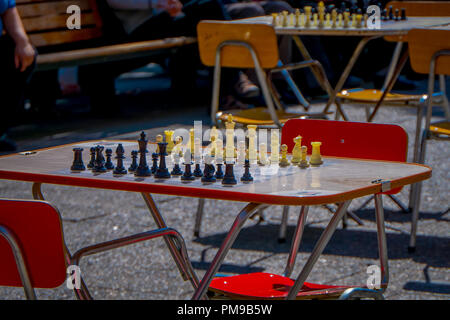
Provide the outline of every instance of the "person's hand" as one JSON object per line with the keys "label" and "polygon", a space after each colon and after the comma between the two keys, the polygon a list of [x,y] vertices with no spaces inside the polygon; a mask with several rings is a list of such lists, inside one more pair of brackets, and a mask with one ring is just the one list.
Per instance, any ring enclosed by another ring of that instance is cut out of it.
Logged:
{"label": "person's hand", "polygon": [[174,17],[180,14],[181,14],[183,5],[179,0],[156,0],[156,5],[155,3],[154,8],[162,11],[166,11],[168,12],[170,16]]}
{"label": "person's hand", "polygon": [[35,51],[33,47],[29,41],[26,41],[22,42],[16,43],[15,52],[15,66],[18,70],[19,69],[19,67],[21,72],[25,71],[33,62],[35,57]]}

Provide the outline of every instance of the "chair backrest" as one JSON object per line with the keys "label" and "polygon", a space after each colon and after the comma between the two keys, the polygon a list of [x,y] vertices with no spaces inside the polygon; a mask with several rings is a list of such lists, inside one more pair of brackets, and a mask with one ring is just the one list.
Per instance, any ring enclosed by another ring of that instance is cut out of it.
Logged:
{"label": "chair backrest", "polygon": [[392,10],[405,8],[407,16],[418,16],[437,17],[450,16],[450,1],[390,1],[386,6],[388,9],[390,5],[394,8]]}
{"label": "chair backrest", "polygon": [[[98,38],[102,36],[102,22],[97,7],[96,0],[47,0],[44,2],[33,0],[16,0],[17,8],[22,19],[23,23],[32,43],[37,47],[42,47],[62,44],[94,39]],[[71,16],[67,12],[68,7],[72,5],[77,5],[81,10],[81,29],[68,30],[67,26],[67,19]]]}
{"label": "chair backrest", "polygon": [[291,119],[286,122],[282,129],[281,143],[287,145],[290,152],[294,145],[293,139],[298,135],[302,136],[302,145],[308,146],[308,155],[311,151],[311,142],[316,141],[321,141],[321,154],[325,156],[345,157],[354,158],[375,160],[398,161],[406,162],[407,156],[408,137],[404,129],[397,125],[356,122],[324,120],[308,119]]}
{"label": "chair backrest", "polygon": [[[412,68],[416,73],[428,74],[430,70],[430,63],[433,56],[436,52],[443,50],[450,50],[450,27],[445,28],[414,29],[408,32],[408,36],[409,54]],[[447,56],[441,56],[436,59],[435,70],[436,74],[450,75],[450,56],[446,55]]]}
{"label": "chair backrest", "polygon": [[[398,161],[405,162],[407,158],[408,136],[404,129],[397,125],[369,123],[341,121],[306,119],[291,119],[286,122],[282,128],[281,143],[287,145],[290,152],[294,145],[293,139],[298,135],[302,136],[302,145],[308,146],[308,154],[311,154],[311,142],[316,141],[322,142],[320,149],[322,155],[326,156],[343,157],[373,160]],[[400,192],[402,188],[396,188],[385,193],[388,194],[394,194]]]}
{"label": "chair backrest", "polygon": [[[60,286],[66,280],[66,260],[67,254],[64,242],[60,216],[58,210],[45,201],[19,200],[14,200],[0,199],[0,225],[11,231],[18,243],[33,287],[38,288],[54,288]],[[13,252],[8,242],[4,237],[0,235],[0,286],[11,286],[22,287],[22,282],[16,264]]]}
{"label": "chair backrest", "polygon": [[[273,27],[265,24],[259,24],[241,23],[226,21],[201,21],[197,26],[197,32],[200,56],[202,63],[208,66],[215,66],[216,53],[218,46],[225,41],[235,41],[244,42],[250,45],[255,51],[262,68],[272,68],[276,66],[279,60],[279,56],[276,33]],[[247,48],[240,46],[226,46],[222,48],[221,65],[224,67],[247,68],[254,68],[254,63],[251,54]]]}

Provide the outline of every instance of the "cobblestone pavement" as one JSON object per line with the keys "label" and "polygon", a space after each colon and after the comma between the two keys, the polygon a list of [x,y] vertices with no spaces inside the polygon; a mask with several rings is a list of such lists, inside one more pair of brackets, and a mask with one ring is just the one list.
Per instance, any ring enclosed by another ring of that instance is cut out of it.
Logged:
{"label": "cobblestone pavement", "polygon": [[[389,257],[390,285],[384,296],[388,299],[450,299],[450,226],[449,217],[450,155],[449,145],[443,141],[430,141],[426,161],[433,169],[433,177],[424,183],[416,253],[412,254],[407,253],[411,214],[401,212],[389,199],[384,199]],[[189,299],[194,291],[188,282],[183,282],[162,240],[158,239],[82,259],[81,269],[93,296],[99,299]],[[141,195],[134,193],[49,185],[43,185],[44,196],[61,211],[66,242],[71,252],[91,244],[155,228]],[[310,282],[341,284],[365,284],[367,280],[367,266],[378,263],[376,228],[373,201],[367,207],[356,212],[364,222],[364,226],[359,226],[350,219],[347,229],[338,229],[308,278]],[[165,218],[168,225],[179,230],[184,237],[192,263],[199,276],[203,275],[231,225],[236,214],[245,203],[207,200],[200,237],[193,237],[193,231],[197,200],[174,196],[154,195],[157,203]],[[231,274],[261,271],[279,273],[283,271],[289,249],[289,241],[280,245],[277,241],[278,229],[282,208],[274,206],[264,210],[265,221],[251,220],[247,222],[219,272]],[[328,211],[318,207],[310,210],[294,274],[297,275],[330,217]],[[379,113],[375,122],[400,124],[409,133],[409,160],[412,153],[415,123],[415,108],[383,107]],[[31,183],[2,180],[0,184],[0,197],[26,199],[31,198]],[[73,293],[63,285],[55,290],[37,289],[39,299],[74,299]],[[152,124],[118,136],[135,139],[139,129],[146,129],[151,138],[161,132],[163,127]],[[23,299],[23,290],[15,288],[0,288],[0,299]],[[364,107],[345,105],[345,109],[352,120],[363,121],[365,116]],[[299,209],[291,207],[287,236],[291,240]],[[401,200],[408,203],[409,186],[398,195]],[[365,199],[354,200],[350,208],[357,209]],[[436,120],[444,115],[436,108]],[[313,111],[320,110],[320,105],[314,105]],[[65,141],[74,140],[66,137]]]}

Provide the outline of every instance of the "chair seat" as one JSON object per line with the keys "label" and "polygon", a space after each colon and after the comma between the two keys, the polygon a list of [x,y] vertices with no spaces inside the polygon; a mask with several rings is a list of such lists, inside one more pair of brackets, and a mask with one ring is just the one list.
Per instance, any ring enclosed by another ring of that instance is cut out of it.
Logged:
{"label": "chair seat", "polygon": [[444,121],[440,122],[437,122],[430,125],[430,128],[429,128],[432,133],[439,135],[445,135],[450,136],[450,121]]}
{"label": "chair seat", "polygon": [[[228,114],[233,114],[233,121],[245,125],[275,125],[268,110],[266,107],[256,107],[251,109],[222,112],[217,112],[217,118],[222,121],[227,121]],[[305,117],[325,118],[325,114],[321,113],[291,113],[283,111],[277,110],[277,115],[281,123],[285,124],[284,123],[290,119]]]}
{"label": "chair seat", "polygon": [[[209,290],[215,293],[223,294],[232,298],[245,299],[282,299],[286,298],[295,281],[289,278],[274,274],[268,273],[252,273],[226,277],[222,277],[213,279],[210,285]],[[330,298],[340,296],[344,291],[353,286],[339,286],[323,285],[305,282],[302,288],[297,295],[297,299],[307,299]]]}
{"label": "chair seat", "polygon": [[[337,97],[342,99],[356,101],[356,102],[377,103],[380,99],[384,91],[373,89],[369,89],[355,88],[353,89],[343,90],[337,94]],[[393,93],[387,93],[384,99],[385,102],[398,102],[419,101],[423,95],[413,95]]]}

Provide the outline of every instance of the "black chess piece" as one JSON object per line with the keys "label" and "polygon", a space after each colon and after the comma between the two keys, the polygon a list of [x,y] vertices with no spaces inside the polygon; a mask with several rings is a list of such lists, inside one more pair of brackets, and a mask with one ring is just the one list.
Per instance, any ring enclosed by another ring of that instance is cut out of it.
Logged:
{"label": "black chess piece", "polygon": [[222,184],[227,185],[233,185],[237,184],[237,180],[235,179],[234,172],[234,164],[232,163],[226,163],[225,174],[223,179],[222,180]]}
{"label": "black chess piece", "polygon": [[381,14],[381,20],[387,20],[387,10],[385,9],[384,8]]}
{"label": "black chess piece", "polygon": [[391,6],[389,6],[388,14],[389,20],[393,20],[394,18],[393,11],[393,7]]}
{"label": "black chess piece", "polygon": [[346,11],[346,3],[345,2],[341,2],[341,6],[340,9],[342,13]]}
{"label": "black chess piece", "polygon": [[178,155],[174,155],[175,158],[176,156],[178,160],[175,164],[171,172],[171,175],[177,176],[181,176],[183,173],[183,172],[180,167],[179,162],[179,157]]}
{"label": "black chess piece", "polygon": [[125,154],[124,156],[125,151],[122,144],[118,144],[118,146],[116,149],[116,154],[117,164],[113,172],[115,174],[121,174],[119,175],[126,174],[127,172],[127,171],[123,164],[123,160],[125,159]]}
{"label": "black chess piece", "polygon": [[114,165],[112,161],[112,149],[108,148],[105,151],[106,157],[106,161],[105,166],[107,170],[110,170],[114,169]]}
{"label": "black chess piece", "polygon": [[132,162],[129,168],[128,169],[129,172],[135,172],[138,166],[137,159],[138,155],[138,151],[134,150],[130,152],[132,153],[131,154]]}
{"label": "black chess piece", "polygon": [[155,174],[158,169],[158,159],[159,161],[158,153],[152,153],[152,162],[151,173],[154,174]]}
{"label": "black chess piece", "polygon": [[395,11],[395,20],[398,21],[400,20],[400,13],[398,8],[396,8]]}
{"label": "black chess piece", "polygon": [[90,160],[88,164],[87,163],[87,168],[91,169],[94,168],[95,162],[95,156],[96,152],[95,147],[91,147],[90,150]]}
{"label": "black chess piece", "polygon": [[166,148],[168,143],[166,142],[160,142],[158,143],[159,151],[159,155],[160,159],[159,166],[155,174],[155,178],[162,179],[167,179],[171,177],[171,175],[166,165],[165,158],[165,156],[167,156]]}
{"label": "black chess piece", "polygon": [[401,8],[401,20],[407,20],[406,11],[406,9],[405,8]]}
{"label": "black chess piece", "polygon": [[188,162],[184,164],[185,166],[184,174],[181,176],[181,180],[186,181],[190,181],[195,180],[195,178],[192,173],[191,168],[192,162]]}
{"label": "black chess piece", "polygon": [[253,181],[253,177],[252,177],[249,169],[250,167],[250,161],[247,159],[246,158],[244,166],[245,170],[243,176],[241,177],[241,181],[246,182],[251,182]]}
{"label": "black chess piece", "polygon": [[202,177],[203,175],[203,173],[200,167],[200,164],[198,163],[195,164],[195,169],[193,173],[195,177]]}
{"label": "black chess piece", "polygon": [[204,173],[201,179],[202,182],[207,183],[211,183],[216,182],[216,178],[214,175],[215,170],[214,165],[210,164],[205,164],[205,166]]}
{"label": "black chess piece", "polygon": [[96,147],[95,148],[95,153],[96,155],[94,163],[93,172],[102,173],[102,172],[106,172],[107,170],[105,166],[105,159],[103,155],[103,153],[104,147],[99,145]]}
{"label": "black chess piece", "polygon": [[83,162],[82,158],[82,154],[83,148],[75,148],[73,149],[74,155],[74,159],[71,168],[72,171],[82,171],[86,170],[86,168]]}
{"label": "black chess piece", "polygon": [[148,141],[146,138],[146,133],[142,131],[140,135],[140,139],[138,140],[139,150],[139,164],[135,172],[135,176],[140,177],[142,177],[151,176],[151,172],[149,167],[148,166],[146,158],[146,154],[148,153],[147,146]]}
{"label": "black chess piece", "polygon": [[217,168],[216,173],[215,171],[215,175],[216,179],[223,179],[224,175],[224,173],[222,169],[223,164],[219,163],[221,164],[216,164]]}

